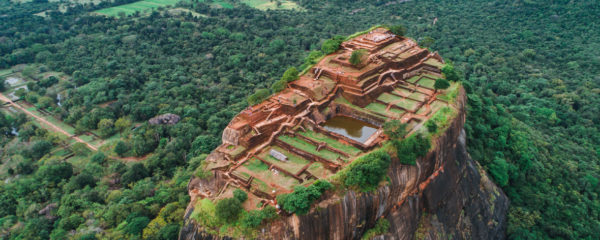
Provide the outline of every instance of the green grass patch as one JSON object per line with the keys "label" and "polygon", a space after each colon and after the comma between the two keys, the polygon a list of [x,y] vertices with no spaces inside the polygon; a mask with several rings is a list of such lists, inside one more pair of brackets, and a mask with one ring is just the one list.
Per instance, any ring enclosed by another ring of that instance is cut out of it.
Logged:
{"label": "green grass patch", "polygon": [[403,101],[396,103],[396,106],[409,110],[415,110],[419,102],[412,100],[408,99],[404,99]]}
{"label": "green grass patch", "polygon": [[435,80],[429,78],[423,77],[418,82],[418,84],[427,88],[434,89]]}
{"label": "green grass patch", "polygon": [[[304,167],[304,166],[310,162],[288,151],[276,146],[272,146],[274,147],[268,148],[259,155],[262,159],[283,169],[292,173],[296,173]],[[270,149],[274,149],[285,155],[288,159],[288,161],[281,161],[272,157],[269,153]]]}
{"label": "green grass patch", "polygon": [[427,99],[428,95],[418,92],[415,92],[410,95],[409,94],[409,98],[418,100],[419,101],[425,101]]}
{"label": "green grass patch", "polygon": [[401,97],[397,96],[387,93],[383,93],[376,99],[387,103],[389,103],[393,101],[398,101],[404,99]]}
{"label": "green grass patch", "polygon": [[[128,16],[133,14],[138,11],[142,12],[160,7],[168,6],[169,5],[173,6],[181,0],[144,0],[140,1],[127,4],[101,9],[94,12],[109,16],[118,16],[120,12],[124,13]],[[220,1],[215,1],[215,4],[219,4]],[[226,3],[230,5],[232,4]]]}
{"label": "green grass patch", "polygon": [[243,165],[249,170],[255,172],[265,171],[269,169],[268,165],[259,160],[255,158],[253,158],[250,160],[245,164]]}
{"label": "green grass patch", "polygon": [[334,148],[342,151],[349,154],[350,155],[355,155],[360,154],[361,150],[350,145],[345,144],[338,141],[337,140],[327,136],[327,135],[322,134],[312,131],[308,130],[306,131],[301,131],[297,132],[298,134],[316,141],[323,142],[327,143],[330,146]]}
{"label": "green grass patch", "polygon": [[386,107],[388,107],[382,104],[374,102],[366,106],[365,109],[369,110],[382,115],[387,116]]}
{"label": "green grass patch", "polygon": [[407,81],[411,83],[415,83],[419,80],[421,76],[420,75],[416,75],[412,77],[407,80]]}
{"label": "green grass patch", "polygon": [[343,158],[342,156],[336,153],[330,151],[326,149],[322,149],[319,151],[317,151],[317,146],[314,145],[299,138],[295,137],[291,137],[287,135],[282,135],[278,137],[278,139],[292,146],[304,151],[332,161],[336,161],[339,158]]}
{"label": "green grass patch", "polygon": [[261,10],[265,11],[266,10],[301,10],[302,8],[292,1],[282,0],[277,1],[267,0],[241,0],[242,3],[246,4],[251,7]]}

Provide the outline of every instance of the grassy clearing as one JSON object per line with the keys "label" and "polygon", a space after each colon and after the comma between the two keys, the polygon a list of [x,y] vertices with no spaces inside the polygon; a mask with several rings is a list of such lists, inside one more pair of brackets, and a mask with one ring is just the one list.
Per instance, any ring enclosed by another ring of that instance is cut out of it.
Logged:
{"label": "grassy clearing", "polygon": [[414,76],[407,80],[407,81],[411,83],[415,83],[421,78],[419,77],[421,76],[417,75],[415,76]]}
{"label": "grassy clearing", "polygon": [[427,88],[434,89],[435,80],[429,78],[423,77],[418,82],[418,84],[422,86]]}
{"label": "grassy clearing", "polygon": [[418,100],[419,101],[425,101],[427,99],[428,95],[422,93],[416,92],[415,92],[410,95],[409,94],[409,98]]}
{"label": "grassy clearing", "polygon": [[389,103],[393,101],[398,101],[403,99],[404,98],[400,97],[387,93],[383,93],[376,99],[382,101],[386,103]]}
{"label": "grassy clearing", "polygon": [[340,142],[323,134],[317,133],[313,131],[299,131],[297,133],[302,135],[313,140],[326,143],[330,146],[334,148],[342,151],[349,154],[350,155],[356,155],[360,153],[361,152],[359,149],[352,146]]}
{"label": "grassy clearing", "polygon": [[[122,12],[127,16],[131,15],[138,11],[140,12],[149,11],[158,7],[175,6],[175,4],[181,1],[189,1],[187,0],[143,0],[137,2],[106,8],[95,11],[96,13],[109,16],[119,16],[119,13]],[[223,8],[231,8],[235,7],[230,3],[222,0],[213,1],[213,6]]]}
{"label": "grassy clearing", "polygon": [[419,102],[412,100],[408,99],[404,99],[403,101],[396,103],[396,106],[409,110],[417,110],[414,108],[416,108]]}
{"label": "grassy clearing", "polygon": [[[268,148],[259,155],[262,159],[283,169],[292,173],[296,173],[304,167],[304,166],[310,162],[288,151],[276,146],[272,146],[274,147]],[[288,158],[288,162],[281,161],[273,157],[268,153],[272,149],[278,151],[283,154]]]}
{"label": "grassy clearing", "polygon": [[268,170],[268,165],[259,160],[255,158],[253,158],[250,160],[245,164],[244,165],[247,169],[253,172],[257,172],[264,171]]}
{"label": "grassy clearing", "polygon": [[320,179],[325,179],[332,174],[331,172],[322,165],[322,163],[316,162],[315,162],[306,170],[316,177]]}
{"label": "grassy clearing", "polygon": [[242,3],[246,4],[251,7],[261,10],[265,11],[268,10],[302,10],[302,8],[292,1],[282,0],[277,1],[269,0],[241,0]]}
{"label": "grassy clearing", "polygon": [[374,102],[366,106],[365,109],[369,110],[382,115],[386,116],[388,115],[386,111],[386,106],[382,104]]}
{"label": "grassy clearing", "polygon": [[3,69],[1,70],[0,71],[0,76],[5,76],[10,74],[13,73],[12,69]]}
{"label": "grassy clearing", "polygon": [[317,146],[295,137],[291,137],[286,135],[282,135],[278,137],[278,139],[295,147],[304,151],[332,161],[336,161],[338,158],[342,158],[342,156],[336,153],[330,151],[326,149],[322,149],[319,151],[317,151]]}

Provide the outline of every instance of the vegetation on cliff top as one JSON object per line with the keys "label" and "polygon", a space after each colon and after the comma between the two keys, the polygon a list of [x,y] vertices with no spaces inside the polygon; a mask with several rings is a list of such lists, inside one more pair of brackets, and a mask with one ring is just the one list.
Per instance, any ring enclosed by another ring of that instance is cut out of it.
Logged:
{"label": "vegetation on cliff top", "polygon": [[[511,239],[600,239],[599,205],[600,112],[598,47],[598,1],[540,1],[386,1],[298,0],[299,4],[308,11],[260,11],[250,8],[218,9],[194,1],[177,5],[209,17],[196,17],[186,14],[174,17],[161,9],[147,16],[135,15],[119,19],[88,15],[92,11],[122,3],[106,1],[98,5],[77,5],[61,14],[58,2],[35,1],[20,3],[0,0],[0,79],[15,71],[21,75],[21,67],[36,64],[39,70],[63,72],[69,78],[54,84],[32,81],[30,92],[19,96],[40,100],[46,111],[85,130],[97,130],[99,120],[127,117],[140,125],[128,140],[131,154],[142,155],[153,153],[142,164],[148,172],[132,179],[129,184],[117,183],[133,164],[110,159],[92,161],[93,154],[77,154],[67,160],[73,165],[71,178],[57,182],[47,177],[41,167],[70,170],[62,165],[65,153],[52,137],[37,130],[25,116],[4,111],[0,117],[0,142],[3,147],[0,192],[0,234],[8,239],[89,238],[136,238],[146,216],[150,221],[144,230],[153,238],[172,239],[181,225],[180,213],[188,202],[186,183],[203,158],[197,157],[218,145],[222,130],[233,116],[247,106],[246,97],[256,89],[269,88],[288,67],[302,65],[301,71],[319,59],[323,40],[338,34],[349,34],[385,22],[408,25],[406,35],[428,43],[459,70],[469,94],[469,104],[466,126],[469,154],[489,171],[511,199],[508,234]],[[171,126],[145,124],[149,117],[168,112],[182,116],[182,122]],[[37,161],[25,151],[42,139],[52,143],[54,148]],[[97,180],[94,188],[86,183],[82,189],[72,188],[86,182],[72,177],[87,172]],[[64,98],[58,101],[56,86],[64,87]],[[10,133],[13,127],[20,133],[18,137]],[[46,17],[34,15],[47,10]],[[47,207],[49,215],[38,214]],[[100,104],[114,100],[108,107]],[[299,60],[308,55],[306,62]]]}

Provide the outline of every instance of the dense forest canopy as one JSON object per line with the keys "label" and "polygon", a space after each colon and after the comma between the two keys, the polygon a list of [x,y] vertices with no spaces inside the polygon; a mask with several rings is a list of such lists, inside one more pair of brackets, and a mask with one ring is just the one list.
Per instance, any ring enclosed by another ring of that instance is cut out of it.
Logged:
{"label": "dense forest canopy", "polygon": [[[268,88],[277,81],[288,67],[300,67],[311,51],[319,51],[326,39],[363,30],[377,24],[404,25],[408,36],[439,53],[459,71],[469,94],[468,118],[466,124],[469,152],[504,190],[511,200],[507,233],[513,239],[600,239],[600,168],[600,6],[596,0],[570,1],[517,0],[471,1],[304,0],[296,1],[304,10],[261,11],[232,0],[234,8],[215,8],[207,2],[191,1],[177,3],[177,7],[189,10],[188,14],[174,15],[162,8],[121,18],[89,14],[94,10],[122,4],[128,1],[104,2],[98,5],[34,0],[30,2],[0,1],[0,69],[14,69],[35,80],[27,83],[28,92],[21,91],[18,96],[73,126],[78,133],[94,131],[122,137],[115,150],[119,156],[148,157],[135,163],[110,158],[108,152],[90,152],[75,143],[70,148],[82,164],[74,164],[56,156],[54,149],[63,143],[51,132],[45,131],[23,115],[0,114],[2,166],[0,170],[0,235],[9,239],[131,238],[174,239],[180,227],[183,211],[188,201],[186,185],[205,155],[220,143],[221,132],[234,115],[247,106],[246,98],[257,89]],[[166,113],[181,115],[181,121],[174,125],[149,125],[147,119]],[[35,73],[60,72],[69,77],[60,81],[47,78],[35,79]]]}

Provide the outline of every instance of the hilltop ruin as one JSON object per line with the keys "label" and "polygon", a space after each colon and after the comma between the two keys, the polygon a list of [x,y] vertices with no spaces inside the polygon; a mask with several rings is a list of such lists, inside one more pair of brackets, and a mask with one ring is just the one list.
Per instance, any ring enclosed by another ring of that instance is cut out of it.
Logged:
{"label": "hilltop ruin", "polygon": [[[213,185],[199,185],[190,191],[192,197],[219,199],[231,196],[234,189],[239,188],[246,191],[250,199],[243,206],[248,210],[267,205],[276,205],[275,199],[277,195],[292,192],[294,187],[301,184],[306,186],[318,179],[325,179],[340,170],[358,156],[379,146],[387,139],[381,127],[388,119],[397,119],[408,124],[409,134],[415,131],[440,108],[452,105],[433,87],[435,79],[443,77],[440,71],[445,62],[438,54],[418,46],[414,40],[396,35],[383,28],[376,28],[369,32],[350,39],[342,43],[339,50],[326,56],[297,80],[290,82],[286,88],[259,104],[249,107],[234,117],[222,134],[222,143],[206,160],[206,170],[211,171],[221,184]],[[349,63],[352,52],[360,49],[365,53],[360,64]]]}

